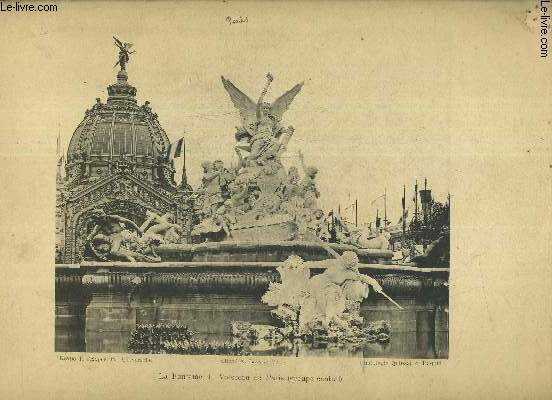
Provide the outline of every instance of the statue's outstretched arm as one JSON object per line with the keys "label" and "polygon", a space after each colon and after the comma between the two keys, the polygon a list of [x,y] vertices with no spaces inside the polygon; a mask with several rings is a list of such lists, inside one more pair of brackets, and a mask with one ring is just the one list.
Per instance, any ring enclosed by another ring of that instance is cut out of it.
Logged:
{"label": "statue's outstretched arm", "polygon": [[272,75],[269,72],[267,75],[267,82],[261,93],[257,103],[256,112],[257,120],[259,120],[263,117],[262,110],[262,106],[264,98],[273,79]]}
{"label": "statue's outstretched arm", "polygon": [[213,171],[213,172],[204,173],[203,179],[210,182],[211,181],[221,174],[217,171]]}
{"label": "statue's outstretched arm", "polygon": [[146,213],[148,216],[146,220],[144,222],[140,227],[140,230],[144,232],[146,231],[146,230],[150,225],[153,221],[155,219],[157,219],[158,215],[152,212],[146,212]]}
{"label": "statue's outstretched arm", "polygon": [[376,292],[381,292],[382,288],[380,284],[373,278],[367,275],[362,274],[358,272],[358,279],[363,282],[367,284],[371,285]]}
{"label": "statue's outstretched arm", "polygon": [[137,231],[140,233],[143,233],[142,229],[139,227],[132,221],[126,218],[118,216],[115,216],[115,219],[117,219],[119,223],[120,222],[127,224],[131,226]]}
{"label": "statue's outstretched arm", "polygon": [[87,237],[86,239],[87,241],[91,241],[94,237],[99,231],[100,230],[100,226],[96,224],[92,231]]}
{"label": "statue's outstretched arm", "polygon": [[330,268],[335,262],[335,260],[331,259],[326,259],[328,260],[312,261],[307,261],[303,263],[303,266],[307,268]]}
{"label": "statue's outstretched arm", "polygon": [[319,240],[318,243],[331,255],[336,259],[341,259],[341,257],[334,249],[329,246],[329,244],[321,240]]}

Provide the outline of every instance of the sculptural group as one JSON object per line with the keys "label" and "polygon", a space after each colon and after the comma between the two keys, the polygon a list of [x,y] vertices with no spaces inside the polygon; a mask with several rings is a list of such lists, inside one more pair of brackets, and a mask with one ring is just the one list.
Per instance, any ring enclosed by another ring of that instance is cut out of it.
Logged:
{"label": "sculptural group", "polygon": [[171,221],[173,217],[170,213],[161,216],[151,211],[146,212],[147,217],[143,224],[139,227],[132,221],[119,215],[107,214],[101,208],[92,211],[91,218],[93,227],[86,239],[87,246],[97,258],[103,261],[148,261],[153,262],[161,260],[154,249],[159,245],[165,243],[174,243],[180,241],[181,227]]}
{"label": "sculptural group", "polygon": [[[334,241],[367,248],[386,248],[387,242],[377,233],[349,225],[319,208],[319,192],[317,182],[318,169],[305,163],[305,155],[298,151],[301,172],[297,166],[284,167],[281,159],[295,130],[292,126],[285,127],[282,123],[282,117],[302,88],[303,84],[298,84],[271,103],[264,101],[274,77],[267,73],[267,81],[257,102],[252,100],[227,79],[222,77],[222,82],[240,116],[241,125],[236,128],[235,136],[236,142],[234,150],[237,155],[237,163],[227,166],[220,160],[202,162],[203,175],[200,186],[191,194],[194,220],[191,236],[193,242],[251,239],[256,239],[260,228],[270,240],[311,240]],[[164,243],[178,243],[182,235],[182,228],[173,222],[169,214],[162,216],[150,213],[144,225],[137,227],[132,221],[97,210],[92,216],[95,227],[87,241],[92,252],[99,259],[137,260],[160,261],[154,247]],[[123,70],[129,46],[121,44],[121,66]],[[340,229],[330,232],[330,228],[338,222]]]}
{"label": "sculptural group", "polygon": [[[381,321],[382,329],[376,329],[374,324],[364,326],[363,319],[360,315],[360,304],[368,295],[370,286],[376,292],[382,293],[381,285],[374,279],[358,272],[358,259],[356,253],[347,251],[340,255],[332,252],[335,258],[319,261],[306,261],[295,255],[290,256],[277,269],[282,281],[271,283],[267,291],[262,297],[263,303],[276,308],[271,312],[281,323],[282,327],[274,327],[236,322],[233,326],[234,336],[245,338],[280,340],[298,338],[309,340],[344,341],[380,340],[385,341],[389,339],[390,328],[388,324]],[[325,269],[322,273],[312,276],[311,269]]]}
{"label": "sculptural group", "polygon": [[304,157],[300,154],[304,175],[302,179],[297,168],[292,166],[287,171],[281,161],[281,157],[294,132],[293,126],[284,127],[281,122],[282,117],[294,98],[301,91],[302,84],[297,84],[272,103],[263,101],[273,79],[272,75],[268,74],[265,86],[256,104],[230,81],[222,77],[223,85],[240,114],[242,126],[237,126],[235,151],[238,157],[238,164],[228,169],[220,160],[212,162],[207,161],[202,164],[203,170],[202,184],[195,194],[195,208],[198,215],[198,222],[191,234],[198,241],[212,240],[220,232],[223,238],[232,239],[234,229],[246,226],[262,226],[267,227],[285,222],[294,222],[298,228],[290,237],[280,238],[286,240],[304,238],[308,229],[326,240],[329,236],[322,217],[325,213],[317,207],[317,200],[320,194],[316,186],[317,168],[304,165]]}

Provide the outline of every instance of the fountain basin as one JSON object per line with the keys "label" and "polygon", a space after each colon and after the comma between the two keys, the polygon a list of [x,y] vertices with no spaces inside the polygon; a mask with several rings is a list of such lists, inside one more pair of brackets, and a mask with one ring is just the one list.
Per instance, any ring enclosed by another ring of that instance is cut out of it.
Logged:
{"label": "fountain basin", "polygon": [[[195,244],[167,244],[159,246],[157,252],[163,261],[168,262],[178,261],[183,262],[208,262],[212,261],[229,262],[282,262],[293,254],[298,255],[306,261],[316,261],[326,259],[330,257],[320,243],[312,241],[260,241],[234,241],[210,242]],[[339,253],[346,251],[354,251],[358,256],[360,262],[368,264],[377,263],[385,264],[390,262],[393,256],[392,252],[388,250],[370,249],[361,249],[351,245],[337,244],[333,243],[329,246]]]}
{"label": "fountain basin", "polygon": [[[232,321],[246,321],[257,324],[277,324],[271,313],[272,308],[261,302],[261,297],[266,291],[270,283],[279,281],[278,262],[258,261],[227,262],[223,261],[192,261],[186,262],[169,261],[160,263],[96,262],[84,262],[80,264],[58,264],[55,269],[56,307],[56,351],[126,352],[130,332],[139,324],[185,324],[198,333],[199,337],[216,340],[230,339]],[[448,284],[449,270],[445,268],[421,268],[405,265],[373,264],[360,264],[358,270],[375,278],[382,286],[385,292],[394,298],[405,310],[398,310],[382,296],[372,292],[361,305],[361,314],[367,323],[382,319],[390,321],[392,330],[391,346],[386,348],[370,345],[360,356],[419,357],[435,358],[448,356]],[[320,269],[312,270],[312,274],[321,273]]]}

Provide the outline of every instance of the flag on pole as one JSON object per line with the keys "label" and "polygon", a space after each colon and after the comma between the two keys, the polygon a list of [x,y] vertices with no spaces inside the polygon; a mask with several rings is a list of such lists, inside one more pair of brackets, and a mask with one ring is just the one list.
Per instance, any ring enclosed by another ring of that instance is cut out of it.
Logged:
{"label": "flag on pole", "polygon": [[[405,210],[404,215],[404,220],[406,221],[408,217],[409,210],[407,210],[409,209]],[[401,216],[398,221],[398,224],[402,224],[403,220],[403,216]]]}
{"label": "flag on pole", "polygon": [[56,147],[56,156],[58,165],[62,165],[64,161],[65,158],[63,153],[61,140],[59,132],[58,133]]}
{"label": "flag on pole", "polygon": [[182,154],[184,146],[184,137],[181,138],[175,142],[170,144],[168,150],[167,156],[168,160],[172,160],[175,158],[179,158]]}

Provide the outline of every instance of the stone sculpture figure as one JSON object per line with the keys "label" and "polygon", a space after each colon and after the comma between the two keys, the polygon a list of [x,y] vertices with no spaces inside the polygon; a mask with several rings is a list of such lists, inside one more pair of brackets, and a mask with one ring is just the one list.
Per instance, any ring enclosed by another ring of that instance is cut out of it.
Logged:
{"label": "stone sculpture figure", "polygon": [[125,239],[124,229],[121,224],[129,226],[136,231],[142,234],[142,230],[132,221],[126,218],[115,215],[107,214],[101,209],[92,210],[91,219],[95,225],[86,240],[92,250],[97,257],[104,260],[111,259],[136,262],[136,254],[122,246]]}
{"label": "stone sculpture figure", "polygon": [[282,188],[282,194],[283,198],[287,200],[299,195],[299,179],[300,179],[298,171],[295,166],[291,166],[288,170],[287,180]]}
{"label": "stone sculpture figure", "polygon": [[130,51],[130,50],[133,45],[134,44],[128,43],[124,43],[115,37],[112,38],[115,40],[115,44],[119,49],[119,58],[117,62],[114,66],[120,65],[121,69],[121,70],[125,71],[126,65],[130,59],[130,54],[132,54],[136,52],[134,51]]}
{"label": "stone sculpture figure", "polygon": [[317,209],[311,213],[309,222],[308,226],[315,235],[320,239],[326,242],[330,241],[330,235],[326,221],[324,211],[321,209]]}
{"label": "stone sculpture figure", "polygon": [[[301,90],[303,83],[298,84],[271,103],[265,102],[264,98],[274,77],[269,73],[267,77],[267,82],[256,104],[230,81],[221,76],[223,85],[241,116],[242,129],[238,128],[236,138],[240,147],[244,149],[244,142],[249,141],[251,151],[248,160],[249,164],[258,164],[263,165],[265,161],[278,156],[280,149],[285,147],[293,131],[293,127],[285,128],[281,127],[281,118],[290,105],[294,98]],[[248,132],[246,136],[243,131]]]}
{"label": "stone sculpture figure", "polygon": [[173,223],[174,217],[173,213],[167,213],[161,216],[160,215],[148,210],[146,213],[147,218],[141,226],[140,229],[143,233],[142,238],[146,240],[157,240],[160,244],[165,243],[178,243],[180,239],[180,234],[182,234],[182,228],[177,224]]}
{"label": "stone sculpture figure", "polygon": [[234,172],[226,168],[223,161],[219,160],[215,160],[213,163],[213,169],[219,173],[219,182],[221,190],[221,195],[226,201],[230,196],[229,185],[235,180],[235,176]]}
{"label": "stone sculpture figure", "polygon": [[202,164],[203,170],[202,186],[203,202],[203,213],[205,216],[209,216],[213,214],[223,202],[221,182],[221,172],[215,168],[214,164],[208,161],[204,161]]}
{"label": "stone sculpture figure", "polygon": [[[358,271],[358,258],[355,252],[347,251],[340,256],[330,249],[332,254],[338,258],[319,261],[310,261],[304,262],[300,257],[292,255],[277,268],[281,278],[281,283],[271,283],[268,291],[262,296],[262,301],[271,306],[278,306],[272,313],[281,320],[285,326],[281,331],[288,331],[289,335],[297,337],[310,336],[321,331],[327,334],[335,333],[337,337],[354,339],[362,337],[362,319],[359,314],[359,306],[361,301],[368,296],[370,286],[377,292],[381,292],[382,288],[376,280]],[[325,272],[311,277],[310,268],[325,268]],[[325,249],[330,247],[324,244]]]}
{"label": "stone sculpture figure", "polygon": [[299,174],[297,169],[295,166],[291,166],[288,171],[287,177],[279,189],[279,193],[282,198],[281,211],[286,213],[297,219],[303,214],[304,202],[299,185]]}
{"label": "stone sculpture figure", "polygon": [[358,258],[355,252],[346,251],[339,258],[320,261],[313,261],[305,262],[305,267],[311,268],[316,267],[326,267],[324,272],[309,279],[307,286],[308,295],[302,301],[299,319],[299,331],[304,331],[318,322],[327,330],[332,322],[341,328],[346,330],[350,328],[343,316],[347,306],[347,300],[354,302],[359,302],[368,296],[368,284],[377,292],[383,291],[377,280],[362,274],[358,270]]}
{"label": "stone sculpture figure", "polygon": [[301,151],[299,151],[299,156],[301,163],[302,168],[305,174],[305,175],[300,184],[300,189],[302,193],[305,200],[305,207],[314,209],[317,208],[317,200],[320,196],[320,192],[318,191],[316,183],[316,176],[318,172],[317,168],[311,166],[307,167],[304,161],[304,157]]}
{"label": "stone sculpture figure", "polygon": [[192,229],[192,236],[198,237],[203,241],[210,241],[212,235],[223,232],[227,237],[231,237],[231,233],[229,227],[230,222],[229,219],[229,210],[224,204],[211,215],[205,218]]}
{"label": "stone sculpture figure", "polygon": [[378,229],[373,229],[367,226],[361,227],[356,227],[351,224],[345,224],[349,233],[348,238],[350,244],[361,248],[387,250],[389,246],[390,233],[384,231],[382,232]]}

